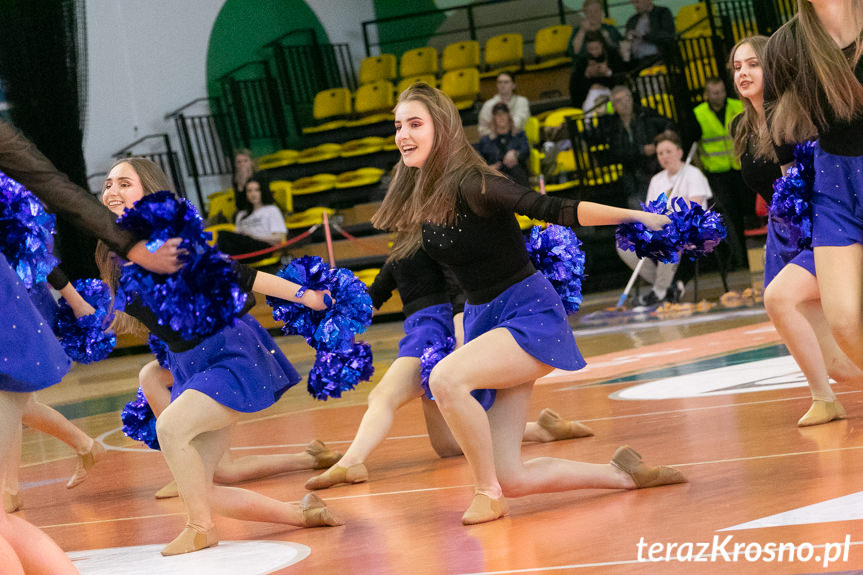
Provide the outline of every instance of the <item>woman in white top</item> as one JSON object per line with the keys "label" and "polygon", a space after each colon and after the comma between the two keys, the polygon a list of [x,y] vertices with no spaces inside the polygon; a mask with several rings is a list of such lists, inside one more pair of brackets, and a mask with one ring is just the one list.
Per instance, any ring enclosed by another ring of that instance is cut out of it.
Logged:
{"label": "woman in white top", "polygon": [[[217,237],[218,248],[223,252],[230,255],[246,254],[266,249],[284,242],[287,236],[287,230],[282,212],[275,203],[267,181],[254,175],[246,184],[245,195],[250,209],[238,211],[235,221],[235,232],[220,231]],[[270,256],[270,252],[243,259],[245,263],[253,262]]]}
{"label": "woman in white top", "polygon": [[[705,206],[707,199],[713,196],[706,178],[698,168],[684,163],[683,152],[679,137],[675,132],[665,131],[657,136],[654,141],[658,160],[663,170],[652,177],[648,189],[646,203],[654,201],[664,194],[668,198],[678,179],[683,178],[677,187],[676,196],[682,197],[688,202],[693,202]],[[673,283],[678,264],[667,264],[646,259],[640,271],[640,276],[652,285],[652,290],[637,301],[641,306],[654,305],[666,299],[677,300],[682,296],[684,287],[682,282]],[[618,255],[630,268],[635,269],[639,260],[635,253],[617,248]]]}

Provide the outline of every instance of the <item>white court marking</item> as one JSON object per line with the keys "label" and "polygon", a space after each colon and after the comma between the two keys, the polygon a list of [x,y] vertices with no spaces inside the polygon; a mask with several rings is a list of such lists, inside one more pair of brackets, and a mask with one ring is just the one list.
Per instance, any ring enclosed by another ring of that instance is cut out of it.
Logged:
{"label": "white court marking", "polygon": [[797,525],[816,524],[843,521],[863,520],[863,491],[768,516],[755,520],[719,530],[720,531],[728,531]]}
{"label": "white court marking", "polygon": [[120,573],[127,575],[145,574],[174,575],[266,575],[298,563],[310,555],[311,549],[304,545],[288,542],[258,541],[222,541],[217,546],[193,553],[164,558],[160,553],[164,545],[149,545],[77,551],[66,553],[82,575],[116,575]]}

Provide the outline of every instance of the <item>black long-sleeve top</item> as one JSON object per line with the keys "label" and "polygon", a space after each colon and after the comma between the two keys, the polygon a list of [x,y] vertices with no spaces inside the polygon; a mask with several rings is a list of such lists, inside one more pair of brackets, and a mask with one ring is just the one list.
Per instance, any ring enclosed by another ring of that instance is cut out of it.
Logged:
{"label": "black long-sleeve top", "polygon": [[12,178],[34,193],[46,206],[49,212],[64,216],[75,226],[106,242],[112,250],[124,257],[136,242],[136,238],[129,232],[118,227],[115,222],[116,216],[103,206],[84,190],[70,181],[66,175],[58,171],[44,155],[11,124],[0,121],[0,171]]}
{"label": "black long-sleeve top", "polygon": [[411,256],[403,259],[387,261],[378,274],[369,289],[373,305],[377,310],[390,298],[394,290],[398,289],[402,302],[404,315],[408,316],[426,307],[450,302],[445,277],[440,265],[431,258],[421,247]]}
{"label": "black long-sleeve top", "polygon": [[[756,158],[751,147],[750,139],[740,159],[742,177],[749,191],[762,197],[769,207],[772,201],[773,189],[773,184],[781,175],[780,162],[770,159]],[[738,115],[732,122],[730,128],[731,135],[735,134],[740,127],[741,115]],[[790,152],[793,158],[793,145],[786,145],[781,148],[786,152],[790,147]]]}
{"label": "black long-sleeve top", "polygon": [[471,304],[481,304],[492,300],[504,290],[534,273],[535,269],[528,256],[523,235],[513,213],[560,225],[573,226],[578,223],[578,201],[545,196],[503,177],[491,175],[485,175],[485,193],[482,192],[482,177],[477,171],[467,176],[460,186],[456,202],[456,215],[452,225],[422,224],[423,247],[432,258],[452,269]]}
{"label": "black long-sleeve top", "polygon": [[[172,352],[179,353],[191,349],[203,341],[199,338],[185,339],[168,325],[160,325],[156,314],[148,307],[144,305],[140,297],[136,295],[131,301],[127,303],[124,311],[139,321],[154,335],[164,342]],[[257,274],[256,270],[238,262],[232,262],[237,279],[237,283],[240,289],[249,294],[246,302],[239,316],[246,313],[255,305],[255,298],[251,292]]]}

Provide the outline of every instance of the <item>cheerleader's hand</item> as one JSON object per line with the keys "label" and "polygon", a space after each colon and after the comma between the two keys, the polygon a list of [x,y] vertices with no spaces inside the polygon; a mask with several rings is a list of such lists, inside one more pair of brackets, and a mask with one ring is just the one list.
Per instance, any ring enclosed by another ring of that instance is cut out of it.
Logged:
{"label": "cheerleader's hand", "polygon": [[300,299],[300,303],[313,310],[320,311],[327,309],[332,306],[333,302],[332,296],[328,290],[319,291],[313,290],[306,290]]}
{"label": "cheerleader's hand", "polygon": [[671,221],[666,215],[647,212],[639,212],[639,216],[638,220],[646,227],[651,230],[657,231],[662,229],[666,225],[671,223]]}

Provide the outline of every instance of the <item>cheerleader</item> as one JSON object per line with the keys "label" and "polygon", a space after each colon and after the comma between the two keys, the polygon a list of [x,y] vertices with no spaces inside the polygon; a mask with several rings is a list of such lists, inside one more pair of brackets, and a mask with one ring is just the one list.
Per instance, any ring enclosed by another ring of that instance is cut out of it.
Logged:
{"label": "cheerleader", "polygon": [[[863,191],[863,53],[863,4],[858,0],[798,0],[798,14],[772,35],[767,44],[764,63],[764,98],[767,123],[772,140],[778,144],[797,143],[817,138],[814,160],[815,171],[812,244],[818,285],[825,318],[838,345],[859,368],[863,368],[863,204],[858,197]],[[779,163],[784,166],[793,160],[789,153],[778,156]]]}
{"label": "cheerleader", "polygon": [[[156,314],[143,304],[140,294],[127,294],[125,312],[139,321],[168,346],[168,364],[174,380],[170,402],[157,421],[157,432],[162,452],[176,482],[187,516],[185,529],[161,551],[166,556],[197,551],[217,544],[219,539],[212,517],[212,510],[235,519],[272,522],[307,527],[343,524],[320,500],[309,493],[299,505],[281,502],[244,489],[213,485],[214,470],[230,444],[230,429],[242,412],[256,412],[271,406],[289,388],[301,379],[296,371],[258,322],[248,315],[202,339],[188,339],[167,325],[159,325]],[[117,162],[110,171],[103,187],[102,203],[118,216],[144,196],[170,188],[167,177],[157,164],[142,158],[127,158]],[[301,285],[239,265],[234,268],[241,288],[297,302],[317,310],[325,310],[331,297],[326,292],[310,290],[300,291]],[[104,278],[112,289],[117,289],[121,268],[103,245],[98,247],[97,259]],[[129,317],[121,315],[114,325],[119,332],[128,329]]]}
{"label": "cheerleader", "polygon": [[[442,457],[460,455],[461,451],[442,419],[428,391],[421,383],[421,358],[425,349],[434,345],[443,349],[448,341],[454,346],[459,343],[455,325],[460,322],[461,312],[455,318],[445,275],[440,267],[421,247],[404,259],[387,261],[369,289],[374,308],[380,309],[397,287],[403,304],[405,336],[400,340],[397,357],[381,380],[369,394],[367,408],[354,439],[342,460],[322,474],[307,480],[305,487],[312,490],[328,488],[338,484],[366,482],[369,474],[363,462],[385,438],[392,426],[395,412],[411,400],[421,397],[431,446]],[[538,422],[528,422],[524,434],[524,441],[552,441],[593,435],[592,431],[578,422],[566,421],[551,410],[544,410]],[[493,399],[493,395],[485,391],[477,394],[477,399],[488,406]],[[419,237],[409,239],[400,234],[395,242],[419,242]]]}
{"label": "cheerleader", "polygon": [[[473,471],[475,491],[473,501],[462,518],[464,525],[491,521],[509,514],[505,497],[582,488],[632,489],[684,482],[682,474],[673,468],[648,466],[631,447],[621,447],[608,464],[602,465],[543,457],[523,463],[520,448],[533,381],[557,368],[576,371],[585,365],[573,338],[561,300],[547,280],[531,264],[514,212],[544,221],[566,225],[608,225],[637,221],[657,230],[670,221],[665,216],[545,196],[511,182],[487,166],[467,142],[456,107],[445,93],[419,82],[402,93],[395,111],[395,140],[401,153],[387,195],[371,222],[380,228],[421,234],[423,249],[435,260],[451,268],[467,297],[464,315],[465,345],[439,362],[430,374],[430,389],[448,425]],[[477,389],[495,389],[498,395],[487,414],[470,393]],[[408,242],[394,251],[394,258],[405,258],[419,247]]]}
{"label": "cheerleader", "polygon": [[[812,403],[809,409],[798,421],[798,427],[817,425],[845,417],[845,410],[830,387],[829,379],[855,384],[863,382],[863,374],[839,348],[826,322],[821,304],[813,251],[799,247],[797,237],[786,225],[771,218],[768,222],[764,277],[764,303],[771,320],[806,378],[812,395]],[[773,184],[781,174],[778,158],[768,135],[763,103],[763,75],[761,65],[768,39],[762,35],[741,40],[731,52],[730,62],[736,90],[744,104],[744,112],[733,120],[731,127],[736,152],[740,157],[743,178],[749,188],[760,195],[770,206],[773,193]],[[787,156],[787,151],[781,150],[782,156]]]}

